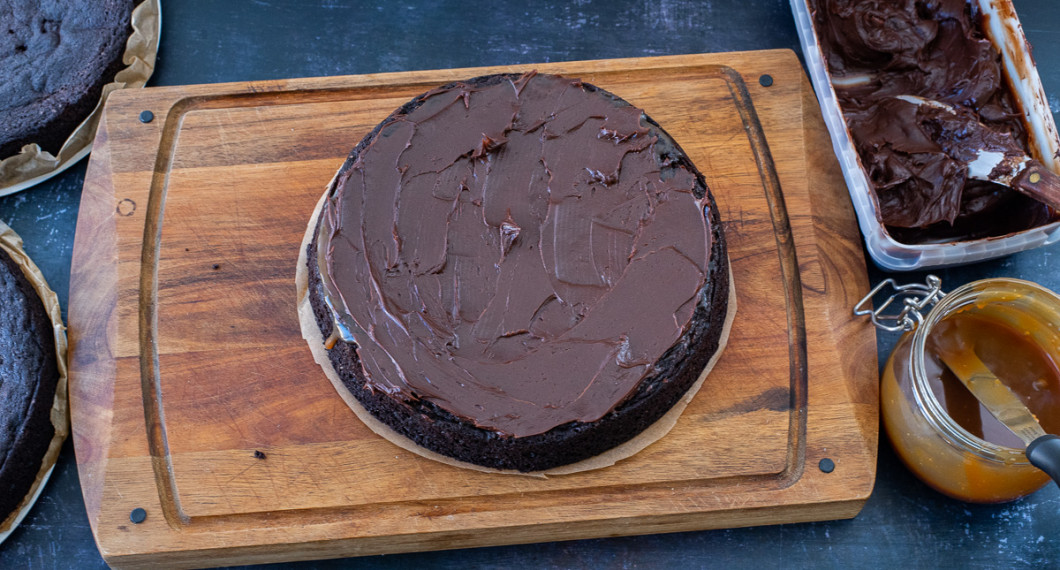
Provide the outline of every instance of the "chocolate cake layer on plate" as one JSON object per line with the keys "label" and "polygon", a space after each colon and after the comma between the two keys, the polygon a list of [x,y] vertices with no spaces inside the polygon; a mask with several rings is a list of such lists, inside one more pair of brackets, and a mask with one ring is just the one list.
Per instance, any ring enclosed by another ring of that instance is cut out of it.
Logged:
{"label": "chocolate cake layer on plate", "polygon": [[40,297],[19,266],[4,249],[0,248],[0,532],[8,523],[8,519],[24,502],[41,473],[43,460],[56,433],[51,416],[60,375],[57,365],[53,322]]}
{"label": "chocolate cake layer on plate", "polygon": [[122,58],[131,32],[130,19],[136,0],[0,0],[0,159],[17,154],[25,144],[36,143],[45,151],[56,156],[66,139],[97,105],[104,85],[113,81],[116,73],[123,68]]}

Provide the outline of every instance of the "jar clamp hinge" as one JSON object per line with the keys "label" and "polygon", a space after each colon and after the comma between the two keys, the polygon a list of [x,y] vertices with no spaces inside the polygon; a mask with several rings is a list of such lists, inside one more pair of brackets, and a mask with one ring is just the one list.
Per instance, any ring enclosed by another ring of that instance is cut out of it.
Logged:
{"label": "jar clamp hinge", "polygon": [[[869,315],[874,326],[889,332],[903,332],[913,330],[924,318],[923,312],[928,307],[938,302],[945,294],[941,288],[941,279],[934,275],[927,275],[925,284],[917,283],[898,285],[892,277],[881,281],[864,297],[854,306],[854,314],[860,316]],[[873,310],[873,299],[889,286],[893,291],[877,309]],[[885,314],[886,310],[897,301],[901,301],[902,309],[897,313]]]}

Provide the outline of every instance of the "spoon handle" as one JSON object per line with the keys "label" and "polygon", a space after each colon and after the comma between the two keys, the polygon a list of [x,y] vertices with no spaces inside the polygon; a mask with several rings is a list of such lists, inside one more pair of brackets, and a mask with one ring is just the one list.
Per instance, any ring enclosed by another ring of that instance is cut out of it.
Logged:
{"label": "spoon handle", "polygon": [[1059,487],[1060,485],[1060,436],[1048,434],[1036,439],[1029,444],[1026,450],[1026,454],[1029,460],[1033,465],[1049,474]]}

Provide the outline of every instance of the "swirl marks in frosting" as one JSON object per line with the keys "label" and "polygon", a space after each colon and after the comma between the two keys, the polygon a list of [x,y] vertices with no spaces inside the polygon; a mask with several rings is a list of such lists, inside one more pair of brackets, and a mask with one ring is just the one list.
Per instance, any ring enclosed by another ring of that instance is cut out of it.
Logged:
{"label": "swirl marks in frosting", "polygon": [[484,84],[459,83],[430,91],[388,118],[337,179],[322,216],[320,265],[327,295],[347,340],[354,342],[369,386],[407,399],[426,399],[482,428],[517,437],[539,434],[571,421],[594,422],[623,401],[686,330],[706,279],[711,235],[701,202],[704,189],[688,169],[668,164],[661,131],[647,124],[640,110],[580,82],[554,76],[500,76]]}

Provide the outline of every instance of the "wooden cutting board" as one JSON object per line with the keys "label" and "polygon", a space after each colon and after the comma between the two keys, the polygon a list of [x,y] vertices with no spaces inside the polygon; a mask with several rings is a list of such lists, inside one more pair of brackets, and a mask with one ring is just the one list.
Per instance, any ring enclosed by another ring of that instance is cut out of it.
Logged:
{"label": "wooden cutting board", "polygon": [[[91,525],[105,561],[120,568],[151,564],[210,566],[702,529],[853,517],[873,487],[877,444],[877,362],[874,330],[851,316],[851,307],[869,287],[855,218],[809,83],[792,51],[767,51],[160,88],[115,93],[106,104],[86,177],[74,248],[69,308],[72,424],[79,472]],[[580,77],[637,104],[664,126],[705,174],[724,219],[739,308],[726,351],[671,433],[635,456],[605,469],[546,479],[476,472],[427,460],[384,441],[358,421],[317,366],[300,334],[295,307],[295,260],[313,206],[350,149],[380,120],[414,95],[448,81],[487,73],[533,70]]]}

